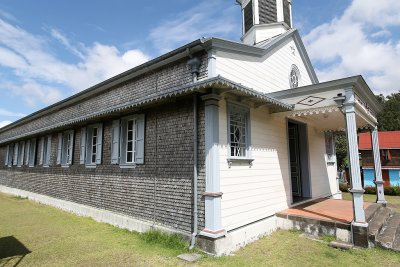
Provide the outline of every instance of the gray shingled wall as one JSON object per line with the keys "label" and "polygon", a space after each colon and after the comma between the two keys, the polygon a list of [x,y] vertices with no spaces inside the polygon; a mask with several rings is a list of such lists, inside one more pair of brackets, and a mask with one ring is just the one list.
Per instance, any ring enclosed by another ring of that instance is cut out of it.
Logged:
{"label": "gray shingled wall", "polygon": [[[140,219],[154,221],[186,233],[191,232],[192,222],[193,145],[193,112],[192,99],[188,98],[144,111],[146,119],[145,154],[145,164],[133,169],[122,169],[117,165],[111,165],[111,132],[112,120],[103,121],[104,132],[103,147],[103,164],[91,169],[79,164],[80,128],[75,128],[73,164],[67,169],[56,165],[57,133],[52,134],[51,166],[47,168],[39,166],[31,168],[25,166],[19,167],[8,167],[4,165],[6,150],[4,146],[0,148],[0,184],[94,207],[125,214]],[[199,181],[200,221],[199,230],[204,226],[204,201],[201,196],[205,189],[204,154],[204,104],[200,102],[198,128],[199,126]]]}

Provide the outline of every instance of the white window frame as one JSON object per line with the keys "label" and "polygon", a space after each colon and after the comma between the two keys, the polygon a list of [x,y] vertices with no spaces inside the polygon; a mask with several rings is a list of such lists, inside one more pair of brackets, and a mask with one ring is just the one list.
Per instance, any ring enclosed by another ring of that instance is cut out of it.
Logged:
{"label": "white window frame", "polygon": [[[251,158],[251,133],[250,128],[251,130],[250,123],[250,108],[244,105],[228,102],[227,105],[227,130],[228,152],[228,161],[230,165],[234,160],[243,160],[241,159],[247,160],[251,163],[252,159]],[[243,154],[241,155],[232,155],[231,132],[231,128],[232,120],[231,116],[233,112],[237,113],[241,113],[245,121],[244,124],[245,137],[244,138],[244,147],[242,148]]]}
{"label": "white window frame", "polygon": [[72,164],[73,160],[74,148],[74,131],[72,130],[68,130],[63,132],[61,136],[61,140],[59,137],[59,142],[61,141],[61,155],[60,160],[59,158],[62,167],[68,167]]}

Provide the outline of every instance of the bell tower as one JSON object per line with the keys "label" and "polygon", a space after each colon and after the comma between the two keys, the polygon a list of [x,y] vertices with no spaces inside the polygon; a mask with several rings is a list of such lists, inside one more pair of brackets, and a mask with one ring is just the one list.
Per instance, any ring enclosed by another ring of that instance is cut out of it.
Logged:
{"label": "bell tower", "polygon": [[242,21],[243,35],[241,39],[243,43],[253,45],[270,38],[283,33],[290,29],[292,26],[292,13],[291,8],[292,0],[236,0],[237,3],[241,5],[242,13]]}

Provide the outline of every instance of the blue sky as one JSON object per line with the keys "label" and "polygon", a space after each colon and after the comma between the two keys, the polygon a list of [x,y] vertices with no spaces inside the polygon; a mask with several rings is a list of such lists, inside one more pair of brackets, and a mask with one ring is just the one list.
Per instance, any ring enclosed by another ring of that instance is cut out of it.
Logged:
{"label": "blue sky", "polygon": [[[0,127],[70,95],[200,37],[216,36],[238,41],[241,34],[241,19],[240,8],[234,4],[235,0],[174,0],[134,1],[122,0],[106,1],[100,0],[70,1],[38,0],[33,1],[11,0],[0,0]],[[399,91],[400,77],[399,73],[400,57],[400,0],[332,0],[328,1],[310,0],[293,0],[293,8],[294,26],[299,29],[318,75],[321,81],[359,74],[363,75],[375,93],[387,94]]]}

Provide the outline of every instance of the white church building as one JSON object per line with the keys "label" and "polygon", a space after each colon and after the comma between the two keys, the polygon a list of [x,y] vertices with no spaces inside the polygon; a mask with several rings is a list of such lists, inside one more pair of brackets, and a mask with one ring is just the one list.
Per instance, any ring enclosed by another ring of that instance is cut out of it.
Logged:
{"label": "white church building", "polygon": [[357,235],[365,233],[368,225],[364,208],[357,142],[357,129],[366,127],[372,130],[376,179],[378,203],[385,203],[377,137],[377,113],[382,109],[362,76],[351,77],[320,83],[299,34],[292,24],[291,0],[236,0],[242,9],[243,25],[242,43],[216,38],[202,38],[141,65],[0,129],[0,191],[21,195],[83,215],[136,231],[144,231],[152,227],[182,233],[208,251],[218,255],[227,254],[260,237],[282,227],[278,212],[308,201],[324,198],[342,199],[336,175],[335,133],[346,131],[348,141],[354,213],[352,224],[354,243],[363,247],[365,240]]}

